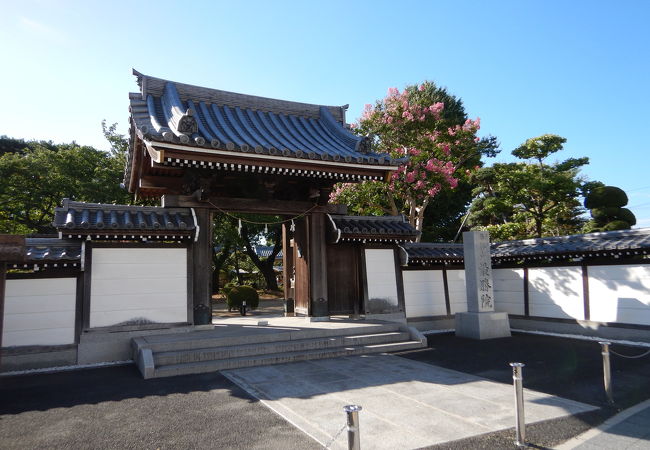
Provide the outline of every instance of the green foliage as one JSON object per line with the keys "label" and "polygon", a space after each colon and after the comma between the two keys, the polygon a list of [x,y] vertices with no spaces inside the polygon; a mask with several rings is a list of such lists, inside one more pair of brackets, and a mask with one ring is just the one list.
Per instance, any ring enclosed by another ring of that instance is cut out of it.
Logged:
{"label": "green foliage", "polygon": [[615,217],[620,220],[627,222],[630,226],[632,226],[636,225],[636,218],[632,211],[627,208],[620,208]]}
{"label": "green foliage", "polygon": [[480,230],[489,231],[490,241],[496,242],[517,239],[525,239],[530,236],[525,222],[509,222],[503,224],[472,227],[475,230]]}
{"label": "green foliage", "polygon": [[475,198],[470,208],[469,222],[473,229],[489,229],[492,237],[504,240],[570,234],[578,232],[583,224],[581,217],[582,212],[578,198],[582,190],[582,183],[578,175],[580,168],[588,163],[588,158],[570,158],[564,161],[548,164],[544,162],[544,158],[562,149],[562,144],[567,140],[557,135],[545,135],[530,139],[512,152],[516,157],[536,160],[533,162],[498,163],[490,167],[480,169],[470,178],[477,186],[473,192]]}
{"label": "green foliage", "polygon": [[56,150],[57,147],[50,141],[26,141],[23,139],[19,139],[11,138],[3,134],[0,138],[0,155],[7,153],[23,153],[27,149],[33,149],[37,147],[46,148],[50,150]]}
{"label": "green foliage", "polygon": [[[229,279],[234,274],[237,278],[238,284],[254,283],[258,285],[263,282],[268,290],[278,290],[274,265],[276,257],[282,248],[282,231],[280,221],[281,217],[249,214],[237,214],[242,220],[242,226],[239,230],[238,220],[232,216],[224,214],[215,214],[213,222],[213,243],[215,250],[213,257],[213,263],[215,274],[213,281],[213,288],[218,291],[218,275],[222,270]],[[270,256],[263,258],[258,257],[255,251],[255,247],[262,244],[272,246]],[[239,270],[244,270],[250,274],[256,272],[255,277],[251,279],[250,275],[242,275]]]}
{"label": "green foliage", "polygon": [[585,206],[591,209],[592,220],[587,223],[583,229],[584,233],[629,229],[636,224],[636,218],[631,210],[622,207],[626,205],[628,201],[627,195],[622,189],[612,186],[606,186],[601,183],[599,185],[591,187],[585,196]]}
{"label": "green foliage", "polygon": [[620,208],[616,207],[599,207],[591,209],[591,215],[594,219],[599,220],[604,219],[611,216],[615,216]]}
{"label": "green foliage", "polygon": [[226,301],[229,308],[240,308],[245,300],[248,309],[256,309],[259,304],[259,296],[256,290],[249,286],[234,286],[226,295]]}
{"label": "green foliage", "polygon": [[585,198],[584,206],[589,209],[604,207],[622,207],[628,204],[628,199],[626,193],[620,188],[612,186],[602,186],[592,189],[591,191]]}
{"label": "green foliage", "polygon": [[521,159],[536,159],[541,164],[544,159],[555,152],[562,150],[564,142],[566,144],[566,138],[550,134],[546,134],[544,135],[526,140],[524,144],[512,151],[513,155]]}
{"label": "green foliage", "polygon": [[[89,146],[80,146],[75,143],[54,145],[31,142],[20,151],[4,153],[0,158],[0,232],[9,233],[46,233],[54,231],[52,225],[54,209],[64,197],[79,201],[110,203],[129,203],[132,197],[120,187],[124,165],[123,161],[113,155]],[[22,141],[16,139],[16,146],[22,145]]]}
{"label": "green foliage", "polygon": [[613,220],[613,221],[606,223],[602,228],[603,231],[610,231],[621,230],[630,229],[631,225],[627,222],[622,220]]}

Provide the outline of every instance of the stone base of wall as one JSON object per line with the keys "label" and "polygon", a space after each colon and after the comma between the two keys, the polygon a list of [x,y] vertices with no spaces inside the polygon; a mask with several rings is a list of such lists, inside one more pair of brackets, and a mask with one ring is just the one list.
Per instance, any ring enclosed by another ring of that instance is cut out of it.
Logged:
{"label": "stone base of wall", "polygon": [[88,331],[81,334],[78,349],[78,364],[82,365],[118,361],[125,361],[133,359],[131,344],[132,339],[136,337],[151,335],[156,335],[172,333],[182,333],[196,330],[195,326],[178,326],[174,327],[149,329],[145,330],[113,331],[94,330]]}
{"label": "stone base of wall", "polygon": [[3,348],[0,363],[0,372],[7,372],[54,367],[71,366],[77,364],[77,344],[72,345],[54,346],[43,346],[13,347]]}
{"label": "stone base of wall", "polygon": [[588,321],[570,321],[547,319],[543,320],[537,319],[530,319],[510,317],[510,324],[512,329],[519,329],[529,331],[536,331],[596,337],[605,339],[637,341],[640,342],[650,342],[650,327],[637,325],[628,325],[618,324],[614,325]]}
{"label": "stone base of wall", "polygon": [[408,325],[413,327],[420,331],[454,330],[455,326],[454,316],[431,316],[429,317],[416,317],[407,319]]}

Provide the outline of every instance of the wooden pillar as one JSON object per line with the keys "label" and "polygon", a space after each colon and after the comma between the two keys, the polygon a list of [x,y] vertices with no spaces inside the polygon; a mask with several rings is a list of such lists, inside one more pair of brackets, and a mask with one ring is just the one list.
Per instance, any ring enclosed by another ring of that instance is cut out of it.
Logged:
{"label": "wooden pillar", "polygon": [[198,227],[198,238],[192,245],[192,269],[193,297],[194,315],[193,319],[195,325],[210,324],[212,315],[211,307],[212,259],[212,229],[213,227],[211,210],[204,208],[196,208],[195,211]]}
{"label": "wooden pillar", "polygon": [[310,277],[310,288],[311,316],[329,316],[327,272],[326,237],[326,217],[324,213],[314,213],[310,215],[309,226],[309,239],[310,253],[309,257]]}
{"label": "wooden pillar", "polygon": [[0,367],[2,363],[1,359],[4,316],[5,294],[6,284],[6,278],[7,262],[23,262],[26,260],[25,237],[16,235],[0,235]]}
{"label": "wooden pillar", "polygon": [[[2,339],[3,333],[4,315],[5,291],[6,275],[6,263],[0,261],[0,350],[2,347]],[[0,351],[0,366],[1,364],[1,349]]]}
{"label": "wooden pillar", "polygon": [[283,246],[282,250],[283,254],[283,285],[285,304],[285,313],[294,313],[295,303],[294,287],[292,283],[292,279],[294,275],[294,265],[293,246],[291,245],[292,233],[289,228],[290,224],[284,223],[282,225],[282,236]]}

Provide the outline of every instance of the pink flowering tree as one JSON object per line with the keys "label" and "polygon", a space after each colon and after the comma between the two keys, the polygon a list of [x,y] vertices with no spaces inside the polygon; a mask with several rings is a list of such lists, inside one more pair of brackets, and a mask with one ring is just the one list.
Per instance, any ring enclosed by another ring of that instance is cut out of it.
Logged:
{"label": "pink flowering tree", "polygon": [[[374,150],[404,161],[387,182],[366,182],[361,185],[339,184],[334,188],[331,201],[351,205],[354,212],[362,214],[405,214],[416,229],[422,231],[426,209],[442,191],[456,190],[460,182],[465,182],[472,169],[479,166],[481,154],[494,153],[497,145],[493,137],[482,140],[477,136],[481,121],[466,118],[461,102],[429,81],[416,86],[408,86],[401,92],[395,88],[390,88],[386,97],[373,105],[367,105],[358,123],[351,126],[358,134],[374,136]],[[445,99],[452,109],[446,112],[446,104]]]}

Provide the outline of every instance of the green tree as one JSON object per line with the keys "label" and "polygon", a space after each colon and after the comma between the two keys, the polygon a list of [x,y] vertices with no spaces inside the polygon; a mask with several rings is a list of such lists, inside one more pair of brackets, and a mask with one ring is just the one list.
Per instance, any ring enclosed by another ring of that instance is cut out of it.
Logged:
{"label": "green tree", "polygon": [[501,240],[569,234],[579,232],[584,221],[580,216],[583,212],[578,199],[581,193],[582,181],[578,175],[579,169],[588,163],[588,158],[570,158],[566,160],[549,164],[544,161],[547,157],[561,150],[566,139],[556,135],[547,134],[539,137],[529,139],[511,153],[515,156],[528,161],[511,163],[501,163],[478,170],[471,178],[477,185],[473,193],[475,198],[470,208],[470,224],[473,228],[486,229],[491,233],[492,238]]}
{"label": "green tree", "polygon": [[11,233],[48,233],[53,231],[52,223],[54,215],[54,209],[64,197],[79,201],[114,203],[128,203],[132,197],[119,186],[122,180],[124,165],[123,161],[111,154],[88,146],[80,146],[75,143],[54,145],[30,142],[22,151],[7,152],[0,156],[0,232]]}
{"label": "green tree", "polygon": [[232,256],[235,250],[243,246],[240,236],[230,217],[224,214],[215,214],[213,221],[213,272],[214,276],[212,285],[213,293],[219,292],[220,288],[220,277],[221,271],[225,268],[228,261]]}
{"label": "green tree", "polygon": [[[282,229],[279,223],[280,217],[276,216],[270,216],[248,215],[247,218],[250,222],[242,224],[242,239],[244,243],[245,252],[253,263],[259,270],[265,280],[267,289],[275,291],[279,290],[274,267],[276,257],[282,249]],[[255,251],[255,247],[263,242],[272,246],[271,254],[264,258],[260,258]],[[269,225],[261,225],[260,223],[268,220]]]}
{"label": "green tree", "polygon": [[405,214],[412,225],[420,231],[425,230],[425,219],[433,198],[440,199],[440,204],[436,203],[436,212],[429,215],[431,226],[426,231],[434,233],[450,229],[449,217],[456,223],[472,197],[467,181],[469,170],[481,164],[481,155],[495,155],[498,145],[494,137],[480,139],[475,136],[481,124],[478,120],[467,119],[461,100],[431,82],[425,82],[420,85],[409,85],[401,92],[394,88],[389,89],[388,95],[373,106],[368,104],[358,124],[353,127],[358,134],[374,136],[374,147],[377,152],[389,154],[404,161],[388,183],[376,182],[365,182],[358,185],[338,184],[332,194],[332,201],[349,205],[349,211],[358,214]]}
{"label": "green tree", "polygon": [[[215,293],[218,289],[218,276],[221,270],[228,268],[233,268],[238,276],[238,283],[242,284],[243,280],[239,274],[239,269],[243,268],[247,270],[256,268],[265,280],[267,290],[279,290],[274,267],[275,260],[282,248],[282,240],[281,225],[277,222],[281,219],[276,216],[270,216],[246,214],[238,215],[242,220],[242,225],[240,229],[237,219],[232,216],[224,214],[216,214],[214,220],[214,245],[213,264],[215,271],[215,280],[213,287]],[[271,246],[271,254],[267,257],[259,257],[254,249],[263,243]],[[265,221],[269,225],[265,227]]]}

